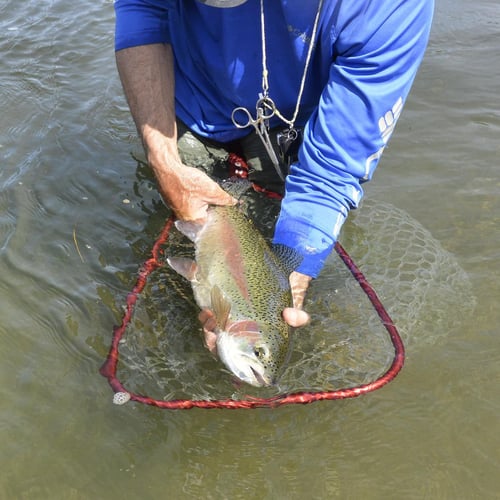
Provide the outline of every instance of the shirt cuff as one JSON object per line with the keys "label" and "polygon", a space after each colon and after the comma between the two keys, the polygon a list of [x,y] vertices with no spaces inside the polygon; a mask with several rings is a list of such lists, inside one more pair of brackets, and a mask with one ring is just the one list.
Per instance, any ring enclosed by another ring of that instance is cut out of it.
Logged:
{"label": "shirt cuff", "polygon": [[[281,244],[292,248],[301,255],[302,260],[296,271],[305,274],[314,278],[318,276],[331,252],[336,241],[337,234],[332,230],[327,232],[320,228],[316,227],[311,224],[311,220],[306,220],[294,217],[288,214],[282,208],[275,230],[273,241],[274,244]],[[334,227],[341,227],[346,217],[343,214],[339,213]]]}

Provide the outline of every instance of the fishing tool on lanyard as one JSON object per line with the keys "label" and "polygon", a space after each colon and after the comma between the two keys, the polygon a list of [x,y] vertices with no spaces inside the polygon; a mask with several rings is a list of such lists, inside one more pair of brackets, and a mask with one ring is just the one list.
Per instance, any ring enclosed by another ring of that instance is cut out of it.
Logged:
{"label": "fishing tool on lanyard", "polygon": [[[244,107],[238,107],[233,110],[231,117],[234,125],[238,128],[246,128],[252,125],[261,140],[281,180],[284,181],[284,177],[279,165],[279,161],[275,152],[268,133],[268,120],[276,114],[276,107],[272,99],[266,96],[262,96],[257,100],[256,107],[256,115],[254,119],[249,110]],[[244,121],[238,118],[244,116]]]}
{"label": "fishing tool on lanyard", "polygon": [[[320,14],[324,0],[319,0],[310,40],[309,45],[294,112],[292,118],[288,119],[283,116],[269,95],[269,87],[267,61],[264,6],[264,0],[260,0],[260,6],[262,53],[262,90],[256,103],[256,115],[254,119],[246,107],[236,107],[233,111],[231,117],[233,124],[238,128],[254,127],[266,150],[280,179],[284,182],[284,175],[280,164],[286,168],[287,174],[291,164],[296,160],[303,137],[302,127],[294,127],[299,111],[306,78],[315,44]],[[269,120],[276,116],[289,126],[277,134],[277,143],[281,164],[277,157],[269,135]],[[241,120],[242,115],[246,118]]]}
{"label": "fishing tool on lanyard", "polygon": [[164,265],[162,258],[163,251],[162,246],[167,242],[170,231],[174,223],[174,218],[170,216],[152,248],[152,255],[143,265],[139,272],[135,286],[128,295],[126,301],[126,306],[121,325],[114,328],[111,344],[106,360],[99,371],[107,379],[114,392],[113,402],[119,406],[129,401],[134,401],[164,409],[170,409],[174,410],[195,408],[212,409],[240,409],[271,408],[291,404],[306,404],[323,400],[335,400],[358,397],[381,388],[394,379],[403,367],[405,356],[404,345],[397,329],[375,291],[362,273],[338,241],[335,245],[335,250],[365,293],[373,306],[389,335],[394,348],[394,355],[392,363],[386,371],[374,381],[357,386],[325,391],[303,391],[266,398],[258,398],[247,396],[247,399],[237,400],[232,399],[214,400],[177,399],[171,400],[157,399],[132,392],[126,389],[117,377],[117,371],[119,360],[119,347],[126,330],[132,318],[134,307],[150,276],[154,271]]}

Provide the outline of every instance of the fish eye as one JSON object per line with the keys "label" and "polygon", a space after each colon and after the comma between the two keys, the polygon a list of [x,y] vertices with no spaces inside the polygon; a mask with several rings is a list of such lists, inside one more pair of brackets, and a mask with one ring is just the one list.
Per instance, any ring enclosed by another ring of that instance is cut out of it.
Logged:
{"label": "fish eye", "polygon": [[254,353],[257,358],[260,359],[265,358],[267,354],[267,349],[263,346],[256,346],[254,349]]}

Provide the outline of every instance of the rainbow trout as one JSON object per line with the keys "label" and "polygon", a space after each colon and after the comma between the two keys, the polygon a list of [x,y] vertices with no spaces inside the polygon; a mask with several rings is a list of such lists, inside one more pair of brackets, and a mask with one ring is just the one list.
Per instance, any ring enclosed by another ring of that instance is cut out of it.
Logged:
{"label": "rainbow trout", "polygon": [[172,268],[191,282],[195,299],[200,309],[208,308],[214,313],[217,324],[216,333],[217,355],[231,372],[239,379],[254,386],[266,386],[275,384],[282,372],[290,351],[290,328],[281,317],[283,309],[292,305],[289,276],[294,267],[293,259],[284,251],[280,257],[273,251],[253,224],[237,207],[215,206],[209,208],[207,221],[204,225],[180,221],[176,221],[176,227],[195,243],[195,260],[173,257],[166,259]]}

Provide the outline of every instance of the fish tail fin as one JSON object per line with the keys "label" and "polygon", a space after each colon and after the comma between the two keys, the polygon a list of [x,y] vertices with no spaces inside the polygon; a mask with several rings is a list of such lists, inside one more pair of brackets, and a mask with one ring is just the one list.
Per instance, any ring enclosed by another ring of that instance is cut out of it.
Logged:
{"label": "fish tail fin", "polygon": [[239,200],[251,187],[252,189],[252,184],[249,180],[241,178],[235,177],[231,177],[220,182],[220,186],[228,193],[235,198]]}

